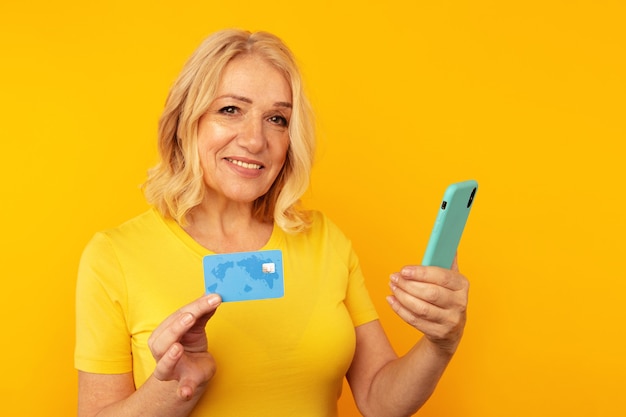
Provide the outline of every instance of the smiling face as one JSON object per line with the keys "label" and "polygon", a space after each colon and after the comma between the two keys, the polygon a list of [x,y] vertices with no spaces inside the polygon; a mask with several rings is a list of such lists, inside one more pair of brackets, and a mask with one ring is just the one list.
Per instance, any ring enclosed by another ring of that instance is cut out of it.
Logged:
{"label": "smiling face", "polygon": [[206,198],[212,201],[218,199],[240,203],[251,203],[268,191],[285,163],[289,142],[289,125],[292,109],[292,95],[290,84],[280,71],[263,59],[253,54],[236,57],[226,67],[217,89],[216,97],[200,120],[198,126],[198,149],[206,192]]}

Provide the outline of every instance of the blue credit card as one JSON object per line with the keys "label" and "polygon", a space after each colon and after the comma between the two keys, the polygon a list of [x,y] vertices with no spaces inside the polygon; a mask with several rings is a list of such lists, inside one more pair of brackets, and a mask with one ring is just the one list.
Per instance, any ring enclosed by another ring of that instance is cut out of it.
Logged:
{"label": "blue credit card", "polygon": [[284,296],[284,284],[282,252],[278,249],[261,251],[208,255],[203,258],[205,289],[206,293],[218,293],[224,302],[266,299],[273,298],[279,298]]}

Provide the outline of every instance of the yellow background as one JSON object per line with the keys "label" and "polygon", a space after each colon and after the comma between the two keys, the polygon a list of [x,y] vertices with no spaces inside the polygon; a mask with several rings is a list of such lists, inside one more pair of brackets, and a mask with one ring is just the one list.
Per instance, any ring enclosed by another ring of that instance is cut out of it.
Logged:
{"label": "yellow background", "polygon": [[[624,266],[625,210],[626,10],[623,1],[362,1],[129,1],[1,1],[0,6],[0,73],[2,266],[0,416],[66,416],[75,414],[76,374],[72,365],[75,272],[82,247],[95,231],[118,224],[146,208],[138,187],[155,161],[155,125],[170,85],[188,56],[208,33],[226,27],[270,30],[283,38],[298,55],[318,117],[320,148],[307,205],[324,210],[351,236],[362,260],[369,287],[394,345],[402,353],[416,340],[416,334],[391,313],[385,302],[388,274],[405,264],[419,262],[444,188],[448,183],[475,177],[481,186],[460,250],[461,268],[472,281],[469,321],[463,343],[422,416],[626,416],[624,393],[626,374],[625,335],[626,275]],[[342,416],[356,415],[348,389],[341,401]]]}

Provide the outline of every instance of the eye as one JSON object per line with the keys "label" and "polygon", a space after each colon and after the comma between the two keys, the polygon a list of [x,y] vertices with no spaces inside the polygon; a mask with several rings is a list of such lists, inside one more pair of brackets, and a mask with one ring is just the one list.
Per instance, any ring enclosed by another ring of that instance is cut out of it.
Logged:
{"label": "eye", "polygon": [[268,120],[272,123],[280,126],[287,127],[288,125],[288,121],[285,117],[277,115],[275,116],[271,116]]}
{"label": "eye", "polygon": [[224,106],[226,107],[222,107],[219,111],[219,113],[226,114],[235,114],[237,113],[239,109],[235,106]]}

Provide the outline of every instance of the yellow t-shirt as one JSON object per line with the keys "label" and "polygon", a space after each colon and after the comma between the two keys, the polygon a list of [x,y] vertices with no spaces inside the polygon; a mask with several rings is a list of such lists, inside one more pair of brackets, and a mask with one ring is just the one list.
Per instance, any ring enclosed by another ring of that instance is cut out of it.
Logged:
{"label": "yellow t-shirt", "polygon": [[[358,260],[349,241],[334,224],[319,212],[313,212],[313,224],[310,230],[299,234],[288,234],[276,227],[264,249],[278,249],[283,251],[285,294],[283,298],[222,304],[206,326],[209,348],[217,363],[217,372],[191,416],[300,416],[337,416],[336,402],[341,392],[343,378],[351,363],[355,347],[355,327],[378,318],[367,291]],[[133,372],[136,386],[140,386],[154,370],[155,362],[147,346],[147,340],[152,331],[170,314],[204,293],[202,258],[211,252],[199,245],[172,220],[165,219],[155,210],[150,210],[116,228],[96,234],[85,249],[80,263],[77,286],[77,337],[75,353],[75,368],[86,372],[108,374]]]}

